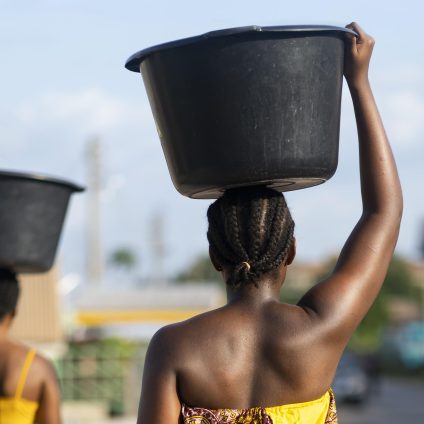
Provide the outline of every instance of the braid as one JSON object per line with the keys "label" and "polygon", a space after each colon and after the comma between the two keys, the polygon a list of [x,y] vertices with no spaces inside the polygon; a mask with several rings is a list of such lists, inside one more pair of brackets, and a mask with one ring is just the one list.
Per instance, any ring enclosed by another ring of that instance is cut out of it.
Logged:
{"label": "braid", "polygon": [[284,198],[282,194],[270,189],[261,187],[252,187],[229,190],[209,207],[207,215],[209,222],[209,226],[207,235],[212,253],[221,264],[233,268],[227,283],[235,287],[251,282],[257,286],[260,276],[277,268],[287,258],[294,239],[294,223]]}
{"label": "braid", "polygon": [[229,205],[229,211],[230,209],[229,218],[225,223],[226,231],[229,240],[233,240],[234,249],[239,256],[242,260],[247,261],[248,257],[247,253],[240,239],[240,231],[238,215],[238,204]]}
{"label": "braid", "polygon": [[240,207],[240,200],[237,195],[234,204],[228,204],[227,206],[229,210],[228,220],[226,220],[227,235],[230,241],[231,240],[237,255],[234,262],[235,267],[228,281],[229,284],[236,287],[249,279],[249,272],[247,268],[242,262],[249,262],[249,257],[245,248],[241,240],[241,223],[238,214]]}
{"label": "braid", "polygon": [[211,207],[208,212],[208,218],[210,223],[210,228],[215,228],[215,231],[208,231],[207,236],[210,245],[215,247],[215,255],[224,265],[228,265],[236,263],[236,256],[227,242],[225,237],[225,233],[220,225],[220,221],[216,220]]}
{"label": "braid", "polygon": [[[287,256],[288,255],[288,251],[293,242],[293,233],[294,225],[292,225],[291,228],[289,226],[289,231],[286,236],[286,237],[281,239],[282,243],[281,244],[285,247],[279,251],[278,251],[276,257],[275,255],[274,260],[269,260],[266,267],[264,265],[264,269],[271,270],[279,266]],[[290,237],[290,233],[291,231],[291,235]]]}
{"label": "braid", "polygon": [[252,261],[257,261],[260,255],[261,246],[262,246],[264,237],[266,233],[265,228],[265,216],[266,210],[269,204],[269,199],[264,199],[263,203],[257,199],[252,200],[251,214],[251,218],[250,223],[251,231],[249,239],[252,247],[250,251],[250,257]]}
{"label": "braid", "polygon": [[[273,230],[270,236],[266,250],[268,252],[261,258],[260,264],[264,266],[264,269],[270,269],[271,264],[275,261],[276,257],[279,253],[283,254],[286,249],[287,251],[289,246],[286,246],[287,241],[287,237],[285,237],[285,229],[286,217],[288,209],[281,203],[282,197],[277,206],[276,213],[272,222],[271,226]],[[283,258],[284,256],[278,255]]]}

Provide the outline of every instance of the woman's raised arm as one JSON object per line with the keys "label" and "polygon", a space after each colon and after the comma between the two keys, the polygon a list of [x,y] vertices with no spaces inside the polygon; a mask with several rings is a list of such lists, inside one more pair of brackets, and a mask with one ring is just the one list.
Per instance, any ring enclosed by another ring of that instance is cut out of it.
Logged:
{"label": "woman's raised arm", "polygon": [[362,203],[363,208],[362,215],[343,248],[334,271],[330,277],[313,287],[298,304],[313,311],[318,319],[325,324],[326,331],[330,331],[335,341],[345,344],[373,303],[381,288],[397,241],[403,206],[401,187],[394,159],[372,92],[368,78],[368,68],[374,45],[374,40],[362,30],[357,23],[346,26],[358,33],[358,38],[349,35],[346,41],[344,73],[352,96],[358,130]]}

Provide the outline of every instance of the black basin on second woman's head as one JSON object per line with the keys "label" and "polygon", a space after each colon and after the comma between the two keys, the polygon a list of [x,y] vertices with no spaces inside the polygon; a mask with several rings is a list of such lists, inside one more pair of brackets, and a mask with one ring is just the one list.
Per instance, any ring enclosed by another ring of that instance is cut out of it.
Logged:
{"label": "black basin on second woman's head", "polygon": [[218,198],[225,189],[239,186],[265,184],[278,190],[285,191],[317,185],[329,179],[334,173],[337,167],[345,34],[351,31],[344,28],[324,26],[281,26],[277,27],[247,27],[218,31],[149,48],[133,55],[125,64],[128,69],[142,74],[172,180],[179,193],[195,198]]}
{"label": "black basin on second woman's head", "polygon": [[53,264],[70,196],[72,193],[82,191],[83,188],[71,183],[58,179],[30,174],[4,171],[0,171],[0,268],[12,269],[16,272],[43,272],[48,270]]}

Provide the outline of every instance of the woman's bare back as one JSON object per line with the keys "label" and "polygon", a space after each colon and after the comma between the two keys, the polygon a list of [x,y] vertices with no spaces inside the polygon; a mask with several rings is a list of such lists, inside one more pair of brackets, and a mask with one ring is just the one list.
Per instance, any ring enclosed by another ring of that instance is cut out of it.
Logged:
{"label": "woman's bare back", "polygon": [[259,305],[240,304],[231,304],[181,323],[163,328],[156,337],[161,347],[159,355],[163,355],[170,359],[176,372],[178,390],[181,402],[191,406],[207,407],[212,409],[225,408],[248,408],[258,406],[274,406],[317,399],[327,391],[332,381],[341,351],[334,348],[330,348],[313,317],[301,307],[269,301]]}

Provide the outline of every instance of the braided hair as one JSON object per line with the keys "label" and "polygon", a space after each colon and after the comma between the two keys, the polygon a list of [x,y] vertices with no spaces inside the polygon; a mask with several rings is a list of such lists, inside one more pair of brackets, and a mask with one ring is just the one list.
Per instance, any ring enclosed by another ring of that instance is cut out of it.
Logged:
{"label": "braided hair", "polygon": [[210,246],[211,253],[221,265],[228,267],[232,270],[227,284],[236,287],[250,283],[257,285],[259,277],[264,274],[276,269],[287,257],[294,240],[294,223],[283,194],[271,189],[263,187],[247,187],[227,190],[224,195],[209,206],[207,214],[209,225],[207,235]]}
{"label": "braided hair", "polygon": [[15,273],[9,270],[0,268],[0,321],[8,314],[12,312],[16,307],[19,295],[19,287],[17,279]]}

